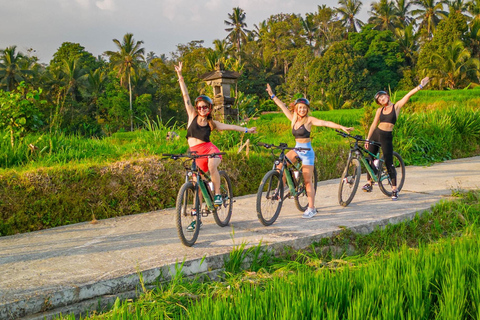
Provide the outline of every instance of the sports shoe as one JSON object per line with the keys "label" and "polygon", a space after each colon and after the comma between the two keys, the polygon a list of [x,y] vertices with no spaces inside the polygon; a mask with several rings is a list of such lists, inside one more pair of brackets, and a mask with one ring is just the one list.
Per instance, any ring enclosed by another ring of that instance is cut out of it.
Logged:
{"label": "sports shoe", "polygon": [[316,208],[307,208],[304,213],[303,212],[302,218],[307,219],[311,218],[317,214],[317,212]]}
{"label": "sports shoe", "polygon": [[223,203],[222,195],[218,194],[214,196],[214,205],[222,205]]}
{"label": "sports shoe", "polygon": [[398,200],[398,191],[392,191],[392,200],[394,201]]}
{"label": "sports shoe", "polygon": [[[191,232],[195,231],[196,221],[195,219],[186,229],[189,232]],[[203,224],[200,219],[200,223],[199,227],[201,227]]]}
{"label": "sports shoe", "polygon": [[372,192],[373,187],[370,183],[368,183],[366,184],[362,187],[362,189],[365,193],[366,192]]}

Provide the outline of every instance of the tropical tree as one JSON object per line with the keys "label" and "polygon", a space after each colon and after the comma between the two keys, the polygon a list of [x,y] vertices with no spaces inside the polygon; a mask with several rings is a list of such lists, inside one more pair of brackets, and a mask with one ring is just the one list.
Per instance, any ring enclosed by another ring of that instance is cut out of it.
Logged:
{"label": "tropical tree", "polygon": [[241,45],[247,41],[247,36],[250,31],[247,29],[247,25],[245,22],[246,17],[246,13],[239,7],[235,7],[237,8],[233,8],[233,13],[229,14],[228,15],[229,20],[224,20],[224,23],[229,27],[224,30],[229,32],[227,38],[236,48],[237,53],[240,53]]}
{"label": "tropical tree", "polygon": [[471,51],[472,56],[476,58],[480,58],[480,20],[476,19],[473,19],[469,24],[468,28],[468,32],[465,34],[466,40]]}
{"label": "tropical tree", "polygon": [[317,26],[316,34],[317,38],[315,46],[315,55],[318,56],[328,48],[333,42],[340,41],[345,31],[346,30],[342,27],[342,23],[338,20],[337,15],[337,11],[325,5],[318,6],[318,10],[315,14],[314,18],[314,22]]}
{"label": "tropical tree", "polygon": [[447,12],[443,11],[443,1],[431,0],[417,0],[413,3],[420,8],[412,10],[412,14],[421,20],[420,24],[420,28],[425,29],[428,38],[431,38],[435,29],[441,18],[445,18],[448,14]]}
{"label": "tropical tree", "polygon": [[464,14],[468,11],[468,7],[465,1],[463,0],[445,0],[444,2],[448,7],[450,13],[454,11],[458,13]]}
{"label": "tropical tree", "polygon": [[392,1],[388,0],[381,0],[377,2],[372,2],[371,6],[371,10],[370,12],[371,16],[367,22],[374,25],[376,30],[389,30],[393,31],[395,28],[395,21],[397,18],[395,8]]}
{"label": "tropical tree", "polygon": [[414,3],[408,0],[395,0],[393,4],[397,22],[397,26],[400,27],[405,27],[409,25],[413,22],[413,18],[410,16],[411,12],[410,8],[412,5]]}
{"label": "tropical tree", "polygon": [[318,26],[315,23],[314,18],[314,14],[308,13],[307,13],[305,18],[300,17],[300,21],[304,31],[305,35],[306,38],[310,46],[313,47],[314,46],[314,42],[316,38],[316,31],[318,30]]}
{"label": "tropical tree", "polygon": [[120,79],[120,85],[124,85],[126,81],[128,84],[130,112],[130,128],[133,132],[133,118],[132,83],[131,79],[132,75],[137,72],[139,64],[144,60],[145,49],[141,47],[143,41],[135,41],[133,38],[133,34],[128,33],[123,36],[123,43],[116,39],[112,39],[119,51],[106,51],[105,54],[110,57],[110,62],[117,71]]}
{"label": "tropical tree", "polygon": [[415,65],[417,54],[419,48],[418,41],[418,34],[414,32],[412,23],[403,29],[397,28],[395,31],[396,40],[399,45],[399,51],[403,53],[405,59],[404,66],[408,67],[412,67]]}
{"label": "tropical tree", "polygon": [[0,51],[0,86],[6,88],[6,91],[10,91],[16,88],[19,83],[24,80],[26,75],[31,73],[31,71],[26,69],[22,69],[22,61],[27,58],[20,52],[16,53],[16,47],[15,45]]}
{"label": "tropical tree", "polygon": [[469,51],[463,45],[462,41],[457,41],[446,48],[445,55],[441,55],[436,53],[432,56],[428,72],[433,75],[433,83],[438,85],[439,88],[448,87],[446,88],[455,89],[462,85],[467,85],[469,81],[469,75],[473,75],[477,83],[480,75],[480,62],[477,58],[472,58]]}
{"label": "tropical tree", "polygon": [[474,19],[480,20],[480,0],[471,0],[467,2],[467,6],[468,12]]}
{"label": "tropical tree", "polygon": [[363,25],[364,24],[361,20],[356,18],[356,17],[360,12],[363,3],[359,0],[339,0],[338,3],[340,5],[336,10],[340,16],[340,20],[342,24],[347,30],[347,32],[358,32]]}

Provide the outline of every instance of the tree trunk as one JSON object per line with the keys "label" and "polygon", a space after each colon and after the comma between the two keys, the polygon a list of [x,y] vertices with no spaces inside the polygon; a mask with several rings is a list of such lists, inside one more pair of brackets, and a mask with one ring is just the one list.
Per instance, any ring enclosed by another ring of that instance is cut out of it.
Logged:
{"label": "tree trunk", "polygon": [[130,111],[130,119],[131,131],[133,131],[133,115],[132,98],[132,93],[131,80],[130,73],[128,74],[129,88],[129,93]]}

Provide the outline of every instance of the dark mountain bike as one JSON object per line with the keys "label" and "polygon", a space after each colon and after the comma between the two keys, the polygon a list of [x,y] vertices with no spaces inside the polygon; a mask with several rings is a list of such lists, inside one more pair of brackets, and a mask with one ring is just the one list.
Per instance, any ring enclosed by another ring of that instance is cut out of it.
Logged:
{"label": "dark mountain bike", "polygon": [[232,215],[233,199],[233,193],[230,179],[225,171],[219,171],[220,175],[220,188],[223,203],[220,205],[214,205],[214,191],[213,184],[209,175],[196,165],[196,159],[203,157],[214,157],[218,155],[223,155],[226,153],[215,153],[199,155],[195,152],[185,154],[164,154],[162,155],[174,160],[183,159],[187,158],[183,163],[184,168],[186,169],[185,182],[181,187],[178,193],[176,203],[176,214],[175,219],[178,236],[183,244],[190,247],[195,243],[198,237],[201,226],[201,218],[212,214],[218,226],[224,227],[228,225]]}
{"label": "dark mountain bike", "polygon": [[[382,145],[377,142],[364,139],[360,135],[353,136],[349,134],[336,130],[338,134],[351,140],[349,154],[346,166],[341,177],[338,193],[339,204],[346,207],[353,199],[358,188],[361,174],[361,165],[362,163],[374,182],[377,182],[380,189],[384,194],[390,197],[392,195],[391,188],[391,180],[384,162],[383,157],[380,152],[377,155],[372,153],[359,144],[359,142],[367,142],[380,146]],[[405,167],[403,159],[397,152],[393,152],[393,163],[397,173],[397,189],[399,192],[402,188],[405,180]],[[374,158],[373,163],[370,163],[369,155]]]}
{"label": "dark mountain bike", "polygon": [[[258,219],[263,225],[268,226],[274,223],[278,217],[281,210],[282,205],[285,198],[294,198],[297,209],[303,212],[308,208],[308,199],[302,172],[302,164],[301,160],[298,156],[295,164],[287,158],[285,154],[285,150],[307,151],[311,148],[290,148],[286,143],[281,143],[277,146],[271,144],[259,143],[258,145],[269,149],[277,149],[281,150],[280,155],[275,159],[272,170],[268,171],[264,176],[257,192],[257,197],[256,206]],[[312,182],[316,193],[317,185],[317,170],[315,166],[311,182]],[[284,189],[283,176],[285,175],[288,191],[284,196]],[[272,155],[275,156],[272,150]],[[282,164],[281,168],[278,167]]]}

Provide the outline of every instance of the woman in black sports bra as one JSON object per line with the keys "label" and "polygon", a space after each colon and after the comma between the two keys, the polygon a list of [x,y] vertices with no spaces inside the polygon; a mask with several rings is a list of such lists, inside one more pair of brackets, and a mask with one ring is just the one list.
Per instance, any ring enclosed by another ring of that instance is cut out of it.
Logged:
{"label": "woman in black sports bra", "polygon": [[[376,93],[375,98],[376,103],[381,106],[376,111],[375,117],[370,128],[366,139],[380,143],[389,175],[392,182],[392,200],[398,200],[398,194],[396,184],[396,171],[393,162],[393,136],[392,132],[401,109],[415,93],[422,89],[429,82],[429,78],[427,77],[422,79],[419,85],[406,94],[402,99],[394,104],[390,100],[389,95],[384,91],[380,91]],[[371,192],[373,184],[371,177],[367,173],[367,184],[361,189],[367,192]],[[371,153],[376,154],[379,147],[376,145],[367,143],[366,141],[365,146]]]}
{"label": "woman in black sports bra", "polygon": [[[179,82],[188,116],[187,133],[187,141],[191,151],[196,151],[200,154],[206,154],[219,152],[218,148],[210,142],[210,135],[213,130],[229,130],[247,133],[256,133],[256,127],[250,128],[227,124],[214,120],[211,114],[213,107],[213,102],[207,95],[201,95],[195,99],[195,106],[192,105],[185,82],[182,75],[182,61],[174,68],[178,76]],[[209,171],[214,187],[215,193],[214,204],[222,204],[220,192],[220,176],[218,170],[218,166],[221,161],[221,157],[209,158],[204,157],[197,159],[197,165],[205,172]]]}
{"label": "woman in black sports bra", "polygon": [[345,127],[336,123],[319,119],[309,116],[310,104],[308,100],[304,98],[296,99],[292,113],[281,100],[275,96],[269,84],[266,90],[271,98],[291,122],[292,133],[295,138],[296,143],[296,147],[309,148],[309,151],[297,151],[291,150],[285,155],[294,163],[297,155],[302,161],[302,171],[305,183],[309,205],[302,217],[307,219],[315,216],[317,212],[314,205],[315,193],[315,189],[311,184],[314,167],[315,154],[312,147],[310,136],[312,126],[323,126],[342,130],[348,133],[355,128],[349,127]]}

